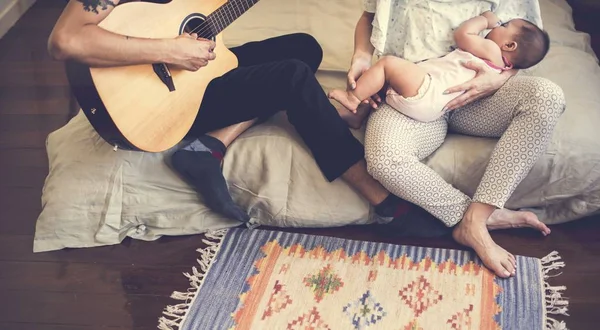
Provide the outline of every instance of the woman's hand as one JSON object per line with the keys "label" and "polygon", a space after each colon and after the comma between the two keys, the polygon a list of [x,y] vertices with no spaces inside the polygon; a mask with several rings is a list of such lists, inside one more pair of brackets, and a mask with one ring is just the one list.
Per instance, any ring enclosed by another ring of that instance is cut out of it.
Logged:
{"label": "woman's hand", "polygon": [[[371,63],[370,58],[359,58],[353,60],[350,68],[347,75],[347,90],[354,90],[356,87],[356,80],[358,80],[361,75],[371,67]],[[381,98],[376,94],[362,102],[369,105],[370,104],[373,109],[377,108],[379,103],[381,103]]]}
{"label": "woman's hand", "polygon": [[464,91],[464,93],[458,96],[448,103],[445,107],[446,111],[452,111],[484,97],[491,95],[497,91],[515,72],[506,72],[499,74],[484,63],[474,63],[470,61],[462,64],[464,67],[476,71],[476,76],[472,79],[460,85],[449,88],[444,92],[447,94]]}

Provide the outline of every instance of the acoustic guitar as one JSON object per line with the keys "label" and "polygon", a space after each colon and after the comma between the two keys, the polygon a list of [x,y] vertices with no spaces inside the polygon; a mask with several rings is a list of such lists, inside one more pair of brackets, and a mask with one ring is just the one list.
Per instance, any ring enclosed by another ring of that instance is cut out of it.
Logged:
{"label": "acoustic guitar", "polygon": [[206,66],[195,72],[171,69],[163,63],[105,68],[92,68],[80,62],[70,61],[66,63],[67,76],[75,97],[89,121],[101,137],[116,148],[150,152],[159,152],[169,149],[181,141],[189,131],[196,117],[207,86],[210,81],[237,67],[238,61],[234,54],[225,47],[219,33],[260,0],[174,0],[166,4],[135,2],[118,5],[99,26],[114,33],[143,38],[174,38],[183,33],[196,33],[201,37],[215,41],[217,57]]}

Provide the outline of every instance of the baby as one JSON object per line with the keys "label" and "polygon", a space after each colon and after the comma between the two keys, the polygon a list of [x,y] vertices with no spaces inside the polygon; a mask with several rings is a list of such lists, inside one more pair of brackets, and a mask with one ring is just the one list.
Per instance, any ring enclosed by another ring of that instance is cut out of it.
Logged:
{"label": "baby", "polygon": [[[379,92],[385,86],[386,103],[398,111],[416,120],[426,122],[435,120],[445,114],[445,105],[463,92],[448,94],[443,93],[447,88],[461,84],[475,77],[476,72],[462,66],[461,62],[474,61],[484,62],[499,73],[505,70],[530,68],[540,62],[546,55],[549,49],[549,35],[532,23],[522,19],[514,19],[502,24],[494,13],[488,11],[463,23],[455,30],[454,37],[458,49],[442,57],[420,62],[416,64],[394,56],[384,56],[358,79],[354,90],[348,91],[335,89],[329,93],[329,97],[337,101],[350,111],[337,109],[341,116],[352,128],[359,128],[369,111],[363,107],[358,112],[358,106],[366,99]],[[478,35],[485,29],[492,29],[484,39]]]}

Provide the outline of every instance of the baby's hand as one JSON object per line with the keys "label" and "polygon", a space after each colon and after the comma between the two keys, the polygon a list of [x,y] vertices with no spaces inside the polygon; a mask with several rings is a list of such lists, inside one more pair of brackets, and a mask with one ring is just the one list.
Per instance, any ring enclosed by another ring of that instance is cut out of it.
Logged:
{"label": "baby's hand", "polygon": [[497,26],[499,19],[492,11],[487,11],[483,13],[480,15],[484,17],[487,19],[488,23],[488,29],[491,29]]}

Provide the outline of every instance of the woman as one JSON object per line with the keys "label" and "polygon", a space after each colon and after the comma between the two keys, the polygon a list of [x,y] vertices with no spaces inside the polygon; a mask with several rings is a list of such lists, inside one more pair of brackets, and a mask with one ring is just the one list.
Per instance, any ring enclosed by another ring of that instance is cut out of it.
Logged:
{"label": "woman", "polygon": [[[514,69],[500,75],[483,66],[466,63],[465,66],[477,72],[476,78],[464,84],[451,88],[447,92],[466,91],[447,105],[449,112],[443,117],[435,121],[426,123],[414,121],[386,105],[376,106],[381,100],[376,94],[370,102],[375,109],[368,119],[365,138],[366,158],[369,173],[393,194],[422,207],[442,221],[447,227],[453,227],[453,237],[459,243],[473,248],[485,265],[501,277],[508,277],[515,274],[516,262],[514,256],[493,242],[488,230],[515,227],[534,227],[546,235],[551,231],[530,212],[516,212],[503,209],[504,205],[520,182],[528,173],[546,147],[556,124],[565,107],[564,95],[557,85],[543,78],[523,76],[517,76]],[[475,136],[499,138],[479,187],[472,199],[453,187],[434,171],[420,161],[435,151],[443,143],[448,128],[458,133]],[[357,24],[355,34],[355,48],[348,76],[348,88],[352,89],[361,73],[370,67],[375,48],[372,44],[385,45],[385,51],[378,49],[383,54],[404,57],[406,31],[387,27],[386,31],[373,31],[373,21],[377,14],[391,18],[403,17],[403,4],[378,8],[378,0],[364,0],[364,12]],[[403,28],[402,23],[395,22],[392,27]],[[412,62],[428,58],[412,58]]]}

